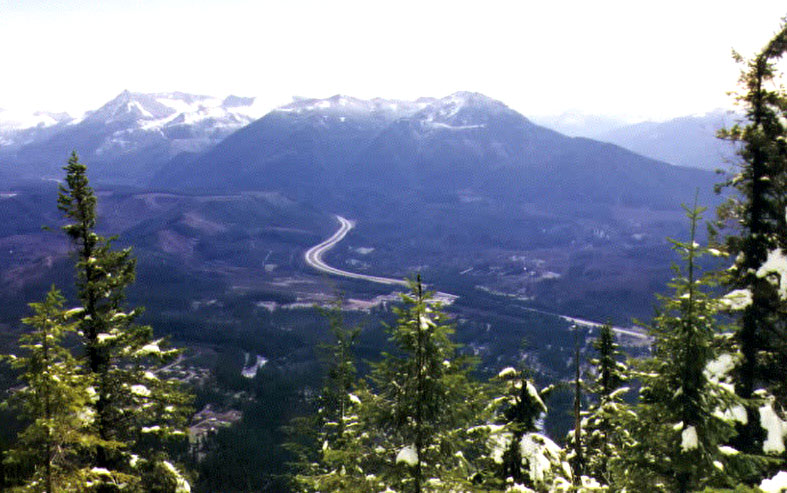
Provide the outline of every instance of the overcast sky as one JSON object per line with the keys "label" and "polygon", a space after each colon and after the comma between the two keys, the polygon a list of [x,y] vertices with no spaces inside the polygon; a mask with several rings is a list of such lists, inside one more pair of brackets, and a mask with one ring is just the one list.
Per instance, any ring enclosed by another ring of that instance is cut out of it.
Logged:
{"label": "overcast sky", "polygon": [[40,0],[0,0],[0,108],[62,110],[74,113],[98,107],[125,89],[140,92],[181,91],[202,94],[256,96],[271,107],[289,102],[292,96],[326,97],[339,93],[365,98],[376,97],[412,99],[422,96],[443,96],[459,90],[477,91],[502,101],[525,115],[546,115],[572,111],[640,119],[663,119],[731,105],[727,92],[735,89],[739,68],[730,57],[732,49],[751,56],[769,40],[787,11],[783,0],[581,1],[386,1],[112,0],[90,1]]}

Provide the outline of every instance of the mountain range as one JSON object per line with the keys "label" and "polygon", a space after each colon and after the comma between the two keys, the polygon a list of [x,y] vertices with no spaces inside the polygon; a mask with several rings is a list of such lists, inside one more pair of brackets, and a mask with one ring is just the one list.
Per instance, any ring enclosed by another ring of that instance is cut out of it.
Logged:
{"label": "mountain range", "polygon": [[[62,178],[61,168],[73,148],[89,166],[92,182],[106,190],[129,188],[149,205],[143,225],[120,210],[111,215],[111,229],[141,246],[153,258],[162,258],[197,277],[207,268],[230,283],[257,278],[272,282],[277,274],[255,272],[270,254],[288,266],[287,276],[317,275],[295,260],[333,225],[332,213],[358,221],[345,246],[330,252],[326,260],[339,266],[399,278],[418,272],[457,289],[483,289],[518,296],[543,309],[566,310],[581,316],[649,315],[652,293],[669,275],[670,254],[666,236],[680,237],[687,229],[680,204],[691,202],[699,191],[699,203],[712,206],[720,199],[711,192],[717,177],[708,171],[672,165],[639,155],[620,146],[586,138],[567,136],[539,125],[500,102],[478,93],[462,92],[445,97],[404,101],[381,99],[366,100],[340,95],[324,99],[297,99],[256,119],[254,99],[233,97],[219,99],[180,93],[148,94],[124,92],[104,106],[79,118],[39,115],[41,122],[31,127],[5,125],[5,146],[0,148],[0,173],[8,190],[23,181]],[[284,232],[289,227],[269,214],[245,209],[263,204],[247,197],[259,193],[287,202],[291,217],[323,217],[322,228],[301,228],[283,247],[261,231]],[[197,209],[198,203],[222,203],[226,196],[245,207]],[[254,246],[253,264],[233,242],[233,237]],[[5,203],[10,215],[15,203],[29,211],[35,201],[18,197]],[[215,234],[222,224],[243,224],[231,235]],[[165,211],[156,203],[182,204]],[[313,289],[293,295],[308,299]],[[152,200],[149,191],[168,192]]]}
{"label": "mountain range", "polygon": [[[54,178],[59,175],[63,156],[76,148],[92,165],[96,179],[106,183],[146,185],[156,173],[173,174],[168,168],[181,166],[185,162],[193,162],[196,155],[209,150],[230,134],[263,116],[264,110],[254,99],[232,96],[223,99],[177,92],[145,94],[125,91],[103,106],[80,117],[73,117],[65,113],[38,112],[26,114],[0,109],[0,176],[5,170],[9,179],[27,179]],[[738,121],[740,117],[720,109],[703,115],[682,117],[662,122],[644,122],[633,124],[603,116],[572,113],[535,118],[535,123],[567,135],[612,143],[646,157],[676,165],[712,170],[727,167],[734,157],[734,147],[716,138],[717,131]],[[376,99],[367,101],[339,95],[326,99],[296,99],[293,103],[275,109],[268,117],[287,113],[305,122],[319,114],[324,127],[331,126],[331,117],[347,122],[344,131],[360,125],[373,133],[397,120],[414,117],[416,113],[438,105],[440,99],[424,98],[414,101]],[[432,121],[432,130],[439,128],[439,122]],[[426,116],[424,129],[430,125]]]}
{"label": "mountain range", "polygon": [[214,145],[235,130],[249,123],[260,116],[260,109],[254,105],[256,99],[231,96],[223,99],[177,92],[148,94],[125,91],[101,107],[76,119],[64,114],[54,115],[42,113],[27,116],[24,120],[16,122],[11,118],[4,120],[4,114],[0,112],[0,165],[18,178],[29,179],[59,178],[64,160],[72,150],[77,150],[89,164],[97,181],[120,184],[138,184],[141,176],[148,176],[175,156],[184,152],[199,152]]}
{"label": "mountain range", "polygon": [[363,101],[339,95],[325,100],[303,100],[277,109],[234,133],[213,148],[162,168],[153,181],[159,186],[197,191],[277,189],[300,199],[341,200],[349,194],[382,193],[466,197],[536,201],[547,195],[553,200],[588,200],[632,205],[643,204],[664,208],[692,196],[695,187],[706,185],[708,175],[694,170],[671,166],[639,156],[620,147],[584,138],[571,138],[539,126],[498,101],[476,93],[459,93],[440,99],[423,99],[408,103],[381,100]]}
{"label": "mountain range", "polygon": [[676,165],[711,170],[722,169],[727,171],[736,160],[734,145],[717,137],[718,130],[728,128],[743,120],[742,116],[730,111],[718,109],[702,115],[683,116],[660,122],[648,121],[630,124],[623,121],[604,117],[577,113],[565,113],[556,117],[539,117],[538,122],[545,126],[569,135],[586,137],[601,141],[613,143],[643,156]]}

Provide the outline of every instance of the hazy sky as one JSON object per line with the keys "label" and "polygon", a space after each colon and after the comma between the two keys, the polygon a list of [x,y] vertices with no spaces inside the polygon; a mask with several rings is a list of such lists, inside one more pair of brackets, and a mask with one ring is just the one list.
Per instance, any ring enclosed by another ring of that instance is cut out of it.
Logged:
{"label": "hazy sky", "polygon": [[459,90],[479,91],[502,101],[526,115],[558,114],[570,110],[627,117],[659,119],[710,110],[731,103],[725,92],[735,89],[739,69],[729,56],[733,48],[749,56],[766,44],[787,11],[784,0],[579,1],[408,1],[385,1],[104,0],[98,1],[0,0],[0,108],[82,111],[98,107],[124,89],[141,92],[180,91],[221,96],[229,94],[258,97],[271,107],[288,102],[292,96],[326,97],[340,93],[366,98],[377,96],[408,99],[424,96],[443,96]]}

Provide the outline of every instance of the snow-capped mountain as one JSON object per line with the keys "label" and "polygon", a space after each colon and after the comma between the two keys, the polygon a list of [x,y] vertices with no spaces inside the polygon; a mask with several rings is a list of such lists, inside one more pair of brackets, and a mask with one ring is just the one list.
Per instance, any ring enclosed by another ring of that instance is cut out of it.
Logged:
{"label": "snow-capped mountain", "polygon": [[0,135],[6,142],[6,148],[0,151],[0,166],[13,167],[24,175],[48,178],[59,176],[62,164],[74,148],[85,162],[90,165],[99,180],[127,183],[138,183],[143,174],[147,179],[154,168],[163,164],[178,154],[200,152],[217,143],[232,132],[261,116],[264,110],[255,104],[255,99],[230,96],[224,99],[178,92],[149,94],[124,91],[111,101],[77,119],[42,114],[36,127],[8,126],[9,131]]}
{"label": "snow-capped mountain", "polygon": [[56,125],[73,120],[71,116],[66,113],[54,113],[41,111],[31,112],[26,112],[14,111],[0,108],[0,130],[6,131],[19,130],[23,130],[36,127],[47,127]]}
{"label": "snow-capped mountain", "polygon": [[458,92],[443,98],[424,97],[411,101],[377,98],[365,100],[343,95],[337,95],[323,99],[295,98],[292,103],[276,108],[271,113],[295,121],[308,121],[322,125],[361,123],[366,126],[385,126],[397,121],[405,120],[419,122],[422,130],[446,129],[451,130],[465,130],[485,127],[490,119],[498,118],[502,114],[516,114],[502,103],[479,93],[465,92]]}
{"label": "snow-capped mountain", "polygon": [[73,121],[72,117],[66,113],[54,113],[41,111],[31,112],[12,111],[0,108],[0,149],[16,147],[16,148],[42,138],[59,127]]}
{"label": "snow-capped mountain", "polygon": [[295,100],[236,132],[201,155],[165,166],[153,181],[156,185],[181,190],[226,192],[244,190],[278,190],[300,200],[326,202],[332,197],[368,196],[377,198],[393,193],[454,196],[461,201],[468,197],[513,200],[537,200],[547,197],[569,200],[603,200],[626,204],[647,204],[657,207],[679,202],[700,183],[711,180],[713,175],[673,167],[643,157],[616,146],[582,138],[571,138],[537,125],[499,101],[478,93],[460,92],[440,99],[428,98],[407,102],[378,99],[366,101],[339,95],[325,99]]}
{"label": "snow-capped mountain", "polygon": [[233,131],[262,116],[262,111],[254,105],[255,99],[230,96],[224,99],[178,92],[145,94],[125,91],[114,99],[95,111],[88,113],[80,123],[86,125],[101,125],[115,130],[103,140],[95,153],[127,152],[143,146],[152,138],[161,137],[170,142],[172,155],[182,152],[198,152],[214,144]]}
{"label": "snow-capped mountain", "polygon": [[414,114],[436,101],[434,98],[420,98],[415,101],[396,100],[377,98],[366,100],[338,94],[326,99],[294,98],[292,103],[279,107],[272,111],[282,113],[287,113],[300,116],[309,115],[331,116],[336,117],[361,116],[365,118],[376,118],[389,121]]}
{"label": "snow-capped mountain", "polygon": [[515,113],[501,102],[488,97],[482,94],[469,92],[458,92],[443,98],[429,101],[422,110],[413,115],[413,119],[421,122],[424,128],[432,128],[454,130],[466,130],[476,128],[483,128],[492,120],[498,118],[504,114],[510,114]]}
{"label": "snow-capped mountain", "polygon": [[133,124],[147,130],[155,130],[178,124],[193,124],[206,121],[212,122],[217,126],[237,127],[262,116],[262,112],[254,103],[256,98],[244,98],[233,96],[222,99],[200,95],[194,95],[180,92],[147,94],[124,91],[114,99],[95,111],[90,112],[85,116],[84,121],[108,124],[120,122]]}
{"label": "snow-capped mountain", "polygon": [[292,103],[274,109],[273,112],[304,116],[361,117],[365,119],[382,120],[389,122],[404,118],[412,118],[424,121],[427,125],[433,123],[438,126],[467,126],[471,120],[484,119],[502,112],[512,112],[509,108],[501,102],[488,97],[483,94],[463,91],[443,98],[423,97],[413,101],[378,98],[366,100],[343,95],[336,95],[323,99],[294,98]]}
{"label": "snow-capped mountain", "polygon": [[[469,130],[485,127],[490,120],[498,117],[503,113],[523,118],[499,102],[480,94],[462,92],[443,98],[420,98],[414,101],[395,100],[379,98],[367,100],[341,95],[320,99],[296,98],[293,102],[275,109],[260,119],[237,132],[211,150],[211,154],[226,156],[232,160],[225,169],[233,169],[232,176],[222,176],[221,179],[248,181],[246,185],[256,183],[267,174],[257,168],[258,164],[267,168],[271,162],[286,162],[286,173],[275,172],[268,177],[272,180],[280,179],[290,187],[296,188],[299,183],[310,183],[314,178],[327,180],[326,184],[339,180],[355,165],[358,155],[391,127],[412,126],[411,132],[424,134],[449,130]],[[166,167],[153,180],[157,183],[177,183],[185,177],[188,183],[200,181],[196,174],[213,172],[202,168],[202,156],[190,161],[182,161]],[[391,140],[393,148],[387,154],[395,154],[400,151]],[[375,162],[388,156],[374,156]],[[203,166],[212,167],[207,160]],[[260,160],[270,161],[263,165]]]}

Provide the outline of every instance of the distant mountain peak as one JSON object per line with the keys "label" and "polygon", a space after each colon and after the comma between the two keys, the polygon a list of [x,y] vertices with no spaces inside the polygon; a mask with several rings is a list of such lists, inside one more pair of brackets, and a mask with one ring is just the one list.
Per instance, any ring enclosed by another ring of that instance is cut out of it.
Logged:
{"label": "distant mountain peak", "polygon": [[379,98],[367,100],[341,94],[337,94],[327,98],[308,98],[294,97],[292,102],[274,109],[273,112],[288,114],[295,116],[306,116],[317,115],[337,117],[340,119],[349,117],[356,118],[373,118],[385,121],[391,121],[398,118],[412,115],[429,104],[433,100],[421,98],[417,102]]}
{"label": "distant mountain peak", "polygon": [[0,108],[0,131],[15,131],[36,128],[46,128],[72,121],[73,117],[67,113],[63,112],[58,113],[42,111],[27,112],[8,110]]}
{"label": "distant mountain peak", "polygon": [[85,121],[90,122],[97,122],[105,124],[123,122],[123,123],[132,122],[136,120],[148,120],[164,118],[174,113],[173,109],[166,106],[157,101],[155,94],[133,93],[125,89],[117,96],[98,109],[86,115]]}
{"label": "distant mountain peak", "polygon": [[456,130],[467,130],[486,127],[489,123],[503,116],[520,120],[526,123],[527,119],[499,101],[477,92],[461,91],[433,101],[412,117],[419,121],[424,128],[431,129]]}
{"label": "distant mountain peak", "polygon": [[365,100],[341,94],[337,94],[327,98],[308,98],[294,97],[292,102],[275,109],[276,112],[298,115],[309,115],[318,114],[340,116],[367,116],[391,120],[410,117],[435,124],[452,125],[456,128],[472,126],[474,122],[479,125],[478,120],[485,120],[491,115],[504,112],[515,113],[503,103],[477,92],[461,91],[442,98],[421,97],[414,101],[379,98]]}
{"label": "distant mountain peak", "polygon": [[239,127],[261,116],[259,109],[254,107],[255,98],[246,98],[232,95],[222,99],[204,95],[198,95],[181,92],[141,93],[124,90],[117,96],[98,109],[86,114],[84,121],[103,124],[118,124],[134,126],[147,130],[155,130],[171,124],[193,124],[202,120],[224,121],[227,126]]}
{"label": "distant mountain peak", "polygon": [[458,91],[439,100],[452,104],[456,104],[464,106],[470,105],[471,106],[500,107],[508,108],[505,104],[481,93],[465,91]]}
{"label": "distant mountain peak", "polygon": [[313,98],[293,97],[293,101],[276,109],[276,110],[286,112],[293,112],[328,111],[342,108],[367,110],[373,108],[373,102],[340,94],[337,94],[327,98]]}
{"label": "distant mountain peak", "polygon": [[[23,130],[10,116],[0,112],[0,150],[5,153],[0,159],[5,159],[13,153],[13,160],[30,164],[30,175],[49,176],[54,172],[47,163],[52,162],[76,148],[87,162],[98,163],[104,177],[118,183],[133,179],[154,162],[160,163],[182,153],[196,153],[216,144],[229,134],[262,116],[266,108],[254,105],[255,99],[236,96],[222,98],[178,92],[144,93],[123,90],[107,103],[76,120],[56,114],[29,114]],[[109,166],[120,161],[123,166]]]}
{"label": "distant mountain peak", "polygon": [[226,108],[245,106],[252,106],[257,98],[253,97],[243,97],[232,95],[228,95],[223,101],[223,106],[228,107]]}
{"label": "distant mountain peak", "polygon": [[596,136],[600,140],[610,142],[651,158],[678,165],[712,170],[729,167],[730,162],[735,160],[735,146],[728,141],[718,139],[716,135],[719,129],[730,126],[742,120],[743,116],[727,110],[717,109],[698,116],[693,115],[680,117],[661,122],[647,121],[617,128]]}

